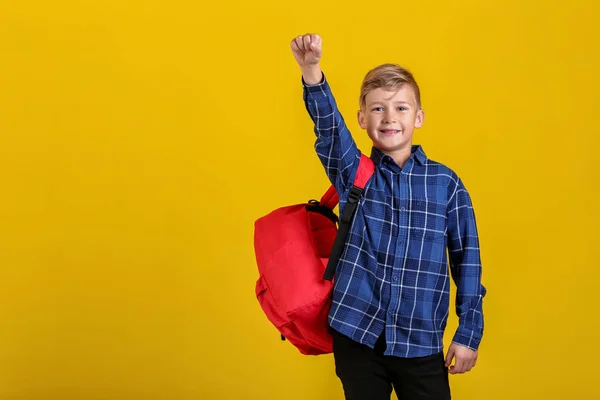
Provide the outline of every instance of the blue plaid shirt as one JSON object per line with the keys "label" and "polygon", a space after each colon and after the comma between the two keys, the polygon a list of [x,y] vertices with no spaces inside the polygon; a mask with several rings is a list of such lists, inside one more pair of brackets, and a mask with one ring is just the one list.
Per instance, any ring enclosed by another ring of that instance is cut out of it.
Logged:
{"label": "blue plaid shirt", "polygon": [[[450,282],[452,277],[457,285],[456,310],[460,320],[452,342],[477,350],[483,333],[482,301],[487,291],[481,283],[481,268],[478,233],[470,197],[463,183],[451,169],[427,158],[421,146],[413,146],[411,156],[401,169],[390,156],[373,147],[371,157],[376,166],[374,175],[368,183],[359,202],[341,258],[337,266],[329,322],[331,327],[354,340],[372,348],[384,330],[387,344],[385,354],[400,357],[420,357],[443,351],[443,336],[449,314]],[[308,86],[303,82],[305,105],[315,125],[316,141],[315,148],[330,180],[340,195],[340,212],[344,207],[359,164],[360,153],[339,111],[324,74],[322,84]]]}

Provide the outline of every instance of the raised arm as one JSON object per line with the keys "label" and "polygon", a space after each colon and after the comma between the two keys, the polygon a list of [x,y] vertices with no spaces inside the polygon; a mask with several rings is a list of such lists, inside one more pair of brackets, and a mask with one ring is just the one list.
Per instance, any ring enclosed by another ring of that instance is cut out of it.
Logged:
{"label": "raised arm", "polygon": [[323,165],[330,180],[340,194],[349,186],[349,182],[358,165],[360,158],[360,153],[352,137],[338,108],[328,83],[321,69],[320,62],[322,55],[322,41],[319,35],[313,34],[307,34],[293,39],[291,43],[292,52],[302,72],[303,96],[306,108],[314,124],[314,131],[316,135],[315,149]]}

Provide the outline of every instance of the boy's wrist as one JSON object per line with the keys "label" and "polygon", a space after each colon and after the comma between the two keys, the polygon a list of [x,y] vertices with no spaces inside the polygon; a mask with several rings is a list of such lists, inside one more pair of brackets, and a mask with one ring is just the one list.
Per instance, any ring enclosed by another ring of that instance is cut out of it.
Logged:
{"label": "boy's wrist", "polygon": [[308,85],[316,85],[322,83],[322,72],[319,64],[312,64],[314,65],[301,66],[301,70],[304,81]]}

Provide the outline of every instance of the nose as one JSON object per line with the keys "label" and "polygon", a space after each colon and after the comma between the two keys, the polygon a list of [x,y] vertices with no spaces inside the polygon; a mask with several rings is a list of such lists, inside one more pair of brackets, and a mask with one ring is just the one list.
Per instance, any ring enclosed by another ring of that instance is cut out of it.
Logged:
{"label": "nose", "polygon": [[395,123],[397,118],[395,111],[392,109],[387,109],[385,112],[383,120],[384,123],[388,124]]}

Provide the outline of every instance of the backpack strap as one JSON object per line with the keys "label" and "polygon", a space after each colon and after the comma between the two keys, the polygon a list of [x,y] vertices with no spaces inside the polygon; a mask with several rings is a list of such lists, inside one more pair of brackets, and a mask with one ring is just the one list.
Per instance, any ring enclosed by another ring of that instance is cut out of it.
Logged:
{"label": "backpack strap", "polygon": [[[347,203],[341,217],[338,230],[325,272],[324,279],[330,281],[332,280],[340,257],[343,250],[352,219],[358,204],[358,201],[367,183],[374,173],[375,166],[372,160],[363,154],[361,154],[360,162],[353,185],[350,190]],[[335,188],[332,196],[330,188],[323,197],[322,201],[325,200],[327,205],[334,201],[333,208],[339,200]],[[331,197],[335,194],[335,198]]]}
{"label": "backpack strap", "polygon": [[325,194],[324,194],[319,202],[320,205],[328,208],[329,209],[333,210],[338,203],[339,201],[338,195],[335,186],[331,185]]}

